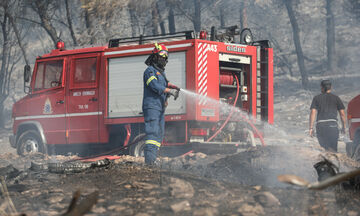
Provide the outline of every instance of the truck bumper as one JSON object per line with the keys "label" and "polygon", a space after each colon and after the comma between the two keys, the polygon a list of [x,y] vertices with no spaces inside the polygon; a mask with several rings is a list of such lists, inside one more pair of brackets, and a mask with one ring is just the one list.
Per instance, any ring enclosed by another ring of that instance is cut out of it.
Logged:
{"label": "truck bumper", "polygon": [[15,137],[14,135],[10,135],[9,138],[10,145],[14,148],[16,148]]}

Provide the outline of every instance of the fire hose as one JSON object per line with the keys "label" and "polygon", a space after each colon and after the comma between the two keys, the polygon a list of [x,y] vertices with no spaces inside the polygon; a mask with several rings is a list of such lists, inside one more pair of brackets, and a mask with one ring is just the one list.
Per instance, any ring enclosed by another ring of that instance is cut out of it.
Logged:
{"label": "fire hose", "polygon": [[[234,76],[236,80],[237,88],[236,96],[232,107],[229,114],[222,125],[221,126],[210,138],[208,138],[206,142],[209,142],[220,133],[227,124],[234,112],[238,98],[239,94],[239,81],[237,76],[235,74]],[[245,116],[240,114],[240,117],[248,123],[258,136],[262,144],[262,146],[266,146],[263,137],[259,131],[251,121]]]}
{"label": "fire hose", "polygon": [[129,144],[118,148],[113,149],[109,151],[101,153],[96,155],[92,155],[90,156],[77,158],[66,161],[65,162],[83,161],[89,160],[87,161],[89,161],[92,159],[100,157],[108,158],[110,159],[111,157],[109,158],[109,154],[117,153],[127,148],[128,148],[144,138],[145,134],[139,134],[141,135],[136,136]]}

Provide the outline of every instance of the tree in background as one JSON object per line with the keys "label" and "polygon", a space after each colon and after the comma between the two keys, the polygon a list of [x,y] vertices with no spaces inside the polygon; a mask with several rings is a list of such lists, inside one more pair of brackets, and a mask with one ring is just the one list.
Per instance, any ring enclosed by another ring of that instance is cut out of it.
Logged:
{"label": "tree in background", "polygon": [[[221,1],[215,2],[215,4],[211,6],[212,12],[219,15],[215,17],[219,20],[220,24],[219,28],[223,29],[230,26],[236,25],[237,23],[236,21],[230,24],[228,21],[230,17],[229,15],[234,13],[235,12],[240,15],[237,17],[240,18],[238,25],[240,29],[243,29],[242,21],[244,20],[243,14],[244,15],[246,16],[246,12],[242,13],[246,10],[245,8],[244,1],[234,0],[228,0],[226,1]],[[239,9],[237,10],[233,10],[237,8]]]}
{"label": "tree in background", "polygon": [[159,33],[158,29],[160,17],[159,18],[159,13],[157,5],[157,2],[155,1],[153,1],[151,6],[152,18],[151,16],[152,26],[152,34],[154,35],[158,35]]}
{"label": "tree in background", "polygon": [[[10,92],[10,88],[11,76],[14,71],[16,64],[20,61],[21,57],[18,52],[16,44],[17,43],[16,38],[13,27],[15,23],[12,17],[14,17],[14,14],[11,14],[16,10],[11,6],[15,6],[16,2],[11,0],[7,0],[0,3],[0,21],[1,29],[0,27],[1,35],[1,50],[0,81],[0,128],[3,128],[5,123],[4,110],[4,103],[8,96]],[[11,18],[8,17],[11,15]],[[20,32],[17,33],[20,34]]]}
{"label": "tree in background", "polygon": [[[18,14],[23,13],[25,9],[20,6],[24,3],[23,2],[22,0],[15,0],[9,5],[11,5],[11,9],[4,10],[8,18],[12,28],[15,34],[19,48],[20,48],[23,55],[24,60],[26,65],[30,65],[27,54],[27,50],[23,39],[24,39],[22,35],[21,36],[21,32],[18,27],[18,24],[22,24],[22,23],[18,21]],[[4,4],[6,2],[5,0]]]}
{"label": "tree in background", "polygon": [[165,34],[166,34],[165,21],[166,17],[165,15],[166,1],[164,0],[157,0],[155,3],[156,10],[158,15],[159,21],[158,21],[160,29],[162,35]]}
{"label": "tree in background", "polygon": [[286,18],[287,12],[284,8],[283,0],[266,0],[262,1],[254,1],[248,2],[245,5],[247,13],[246,14],[248,23],[248,27],[252,30],[255,40],[264,39],[268,39],[271,43],[271,45],[274,49],[274,54],[275,76],[283,76],[288,75],[292,77],[297,76],[295,72],[296,63],[297,61],[296,52],[293,45],[293,33],[291,27],[287,24],[290,22]]}
{"label": "tree in background", "polygon": [[167,5],[169,5],[168,20],[169,33],[175,33],[176,31],[175,19],[174,10],[170,3]]}
{"label": "tree in background", "polygon": [[[130,1],[126,0],[109,0],[105,1],[99,0],[81,0],[81,6],[83,13],[83,18],[85,25],[85,29],[82,29],[81,40],[80,44],[84,44],[101,45],[107,42],[111,38],[115,35],[119,33],[117,31],[119,27],[123,25],[123,21],[126,20],[121,13],[126,7]],[[130,2],[135,2],[135,0]]]}
{"label": "tree in background", "polygon": [[181,15],[185,17],[191,21],[196,32],[200,32],[202,23],[202,13],[203,11],[208,9],[212,6],[216,5],[223,0],[209,0],[205,1],[197,0],[187,0],[183,1],[171,0],[167,0],[168,4],[172,6],[178,11],[179,11]]}
{"label": "tree in background", "polygon": [[243,29],[248,27],[247,16],[246,8],[247,9],[245,2],[240,2],[239,5],[240,21],[240,29]]}
{"label": "tree in background", "polygon": [[54,26],[52,17],[53,18],[54,14],[59,7],[59,2],[55,0],[37,0],[35,1],[29,0],[27,1],[30,7],[38,16],[40,20],[41,21],[34,21],[33,19],[33,22],[37,23],[47,32],[51,39],[54,45],[55,48],[57,43],[60,39],[57,30]]}
{"label": "tree in background", "polygon": [[307,89],[309,81],[308,80],[308,74],[305,66],[304,57],[300,40],[300,31],[298,23],[294,13],[293,6],[295,1],[293,0],[283,0],[283,4],[284,3],[287,10],[290,21],[292,27],[293,35],[293,39],[297,56],[297,61],[299,69],[301,76],[302,80],[301,78],[303,88]]}
{"label": "tree in background", "polygon": [[158,25],[159,18],[157,13],[155,1],[153,0],[149,0],[145,2],[141,0],[133,0],[129,2],[127,6],[129,10],[130,18],[132,29],[132,35],[133,37],[146,34],[146,32],[150,30],[152,33],[156,32],[158,33],[157,27]]}
{"label": "tree in background", "polygon": [[158,31],[158,27],[160,27],[160,31],[162,35],[167,33],[166,28],[166,20],[168,21],[168,25],[169,33],[175,33],[175,15],[173,10],[171,6],[172,5],[167,2],[167,0],[155,0],[153,1],[152,10],[152,22],[153,32],[151,32],[155,35],[159,33]]}
{"label": "tree in background", "polygon": [[67,21],[67,26],[70,32],[74,47],[75,46],[79,45],[78,44],[77,37],[76,39],[76,34],[74,29],[72,12],[70,8],[70,5],[69,0],[64,0],[65,2],[66,15]]}
{"label": "tree in background", "polygon": [[225,9],[223,4],[220,4],[219,10],[219,14],[220,26],[222,28],[226,27],[226,14]]}
{"label": "tree in background", "polygon": [[[220,28],[223,29],[227,27],[236,25],[241,30],[245,28],[248,28],[247,14],[247,10],[249,6],[249,5],[248,1],[240,0],[228,0],[226,1],[218,1],[213,4],[212,7],[213,8],[218,11],[217,13],[219,14],[217,17],[220,23]],[[227,21],[230,17],[229,15],[234,13],[236,14],[235,18],[237,18],[230,23]],[[217,12],[215,10],[214,13],[216,13]],[[214,24],[214,19],[213,22]]]}
{"label": "tree in background", "polygon": [[327,69],[330,74],[334,74],[337,70],[337,65],[335,47],[335,21],[333,10],[333,4],[334,0],[326,0],[326,31],[327,39],[326,43],[327,49]]}

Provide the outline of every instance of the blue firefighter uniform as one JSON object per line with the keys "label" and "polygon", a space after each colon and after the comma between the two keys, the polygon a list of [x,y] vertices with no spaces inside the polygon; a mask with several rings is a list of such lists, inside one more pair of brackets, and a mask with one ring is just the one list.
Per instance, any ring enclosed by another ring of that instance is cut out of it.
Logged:
{"label": "blue firefighter uniform", "polygon": [[144,115],[145,125],[145,131],[146,135],[145,138],[145,146],[144,150],[145,160],[146,164],[152,164],[156,159],[158,151],[164,136],[164,131],[165,123],[164,119],[165,105],[167,95],[164,91],[168,84],[166,78],[156,69],[152,66],[149,66],[145,71],[143,76],[144,86],[143,106],[142,107]]}

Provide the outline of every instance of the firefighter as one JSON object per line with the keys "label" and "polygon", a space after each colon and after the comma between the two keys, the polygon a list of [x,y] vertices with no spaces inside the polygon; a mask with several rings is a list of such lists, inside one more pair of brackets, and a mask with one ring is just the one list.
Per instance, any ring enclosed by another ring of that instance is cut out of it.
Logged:
{"label": "firefighter", "polygon": [[143,79],[144,85],[143,103],[142,107],[144,115],[145,125],[145,145],[144,149],[145,163],[151,165],[156,161],[157,155],[163,139],[165,122],[164,121],[164,114],[167,104],[167,100],[170,95],[176,100],[179,94],[180,89],[168,81],[165,75],[165,67],[168,61],[168,49],[164,45],[155,43],[155,47],[152,53],[144,63],[148,66],[144,73]]}
{"label": "firefighter", "polygon": [[314,127],[315,117],[317,114],[316,121],[316,133],[318,140],[319,144],[326,150],[337,152],[339,132],[337,121],[337,112],[339,112],[342,124],[342,133],[345,133],[346,129],[344,106],[341,100],[338,96],[331,93],[331,82],[328,80],[323,80],[321,83],[321,93],[313,98],[310,108],[310,112],[309,131],[310,136],[314,136]]}

